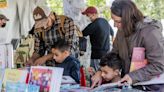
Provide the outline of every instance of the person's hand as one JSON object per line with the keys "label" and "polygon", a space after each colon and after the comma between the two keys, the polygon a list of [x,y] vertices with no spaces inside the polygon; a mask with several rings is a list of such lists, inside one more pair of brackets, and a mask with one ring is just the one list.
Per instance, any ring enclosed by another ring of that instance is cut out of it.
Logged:
{"label": "person's hand", "polygon": [[26,66],[30,66],[33,65],[34,60],[32,58],[30,59],[26,62]]}
{"label": "person's hand", "polygon": [[94,68],[92,67],[88,67],[88,69],[87,69],[90,75],[93,76],[95,72]]}
{"label": "person's hand", "polygon": [[125,83],[125,82],[131,85],[132,84],[132,80],[130,76],[127,74],[121,79],[120,83],[121,81],[121,83]]}
{"label": "person's hand", "polygon": [[101,85],[102,82],[101,71],[97,71],[94,76],[93,75],[91,79],[92,83],[91,88],[94,88],[98,83],[98,86]]}
{"label": "person's hand", "polygon": [[44,57],[44,56],[40,58],[35,61],[33,65],[35,66],[44,64],[47,60],[46,57]]}

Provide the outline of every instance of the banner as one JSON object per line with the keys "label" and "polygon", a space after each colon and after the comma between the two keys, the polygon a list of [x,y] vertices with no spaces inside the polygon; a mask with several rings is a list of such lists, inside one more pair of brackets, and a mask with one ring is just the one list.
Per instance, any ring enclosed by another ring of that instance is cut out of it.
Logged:
{"label": "banner", "polygon": [[0,0],[0,8],[4,8],[7,7],[7,0]]}

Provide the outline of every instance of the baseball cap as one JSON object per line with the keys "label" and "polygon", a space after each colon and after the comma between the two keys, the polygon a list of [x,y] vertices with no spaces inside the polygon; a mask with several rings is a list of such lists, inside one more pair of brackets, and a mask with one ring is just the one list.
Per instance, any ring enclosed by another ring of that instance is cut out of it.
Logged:
{"label": "baseball cap", "polygon": [[91,6],[89,7],[83,12],[81,13],[84,15],[88,14],[88,13],[92,14],[96,13],[97,15],[97,9],[95,7]]}
{"label": "baseball cap", "polygon": [[0,19],[5,19],[6,21],[10,21],[9,20],[5,15],[1,14],[0,15]]}
{"label": "baseball cap", "polygon": [[[34,9],[33,13],[33,17],[35,21],[35,27],[36,29],[39,28],[45,27],[48,23],[48,18],[47,17],[50,13],[50,10],[48,14],[47,11],[45,9],[38,6]],[[47,13],[48,15],[46,15]],[[45,14],[45,12],[46,12],[46,13]]]}

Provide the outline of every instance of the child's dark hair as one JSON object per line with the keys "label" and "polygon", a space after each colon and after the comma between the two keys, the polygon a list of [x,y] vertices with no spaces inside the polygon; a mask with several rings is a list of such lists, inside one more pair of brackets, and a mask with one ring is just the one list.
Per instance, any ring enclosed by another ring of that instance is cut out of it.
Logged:
{"label": "child's dark hair", "polygon": [[53,49],[53,48],[57,49],[62,52],[66,51],[70,51],[70,47],[68,43],[69,42],[67,42],[64,40],[59,40],[56,42],[54,42],[54,46],[53,44],[51,48]]}
{"label": "child's dark hair", "polygon": [[115,70],[118,69],[120,70],[121,68],[121,60],[117,54],[113,53],[110,53],[106,55],[107,56],[102,57],[100,63],[98,64],[102,67],[106,66],[110,67]]}

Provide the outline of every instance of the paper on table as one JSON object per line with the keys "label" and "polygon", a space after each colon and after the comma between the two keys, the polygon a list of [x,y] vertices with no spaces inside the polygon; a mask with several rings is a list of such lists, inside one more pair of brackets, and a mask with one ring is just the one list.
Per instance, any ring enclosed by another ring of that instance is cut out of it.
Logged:
{"label": "paper on table", "polygon": [[110,88],[117,87],[120,83],[121,82],[117,82],[113,83],[110,83],[101,85],[91,90],[91,92],[100,91]]}
{"label": "paper on table", "polygon": [[62,79],[62,84],[75,84],[76,83],[74,79],[72,77],[68,76],[63,76]]}

